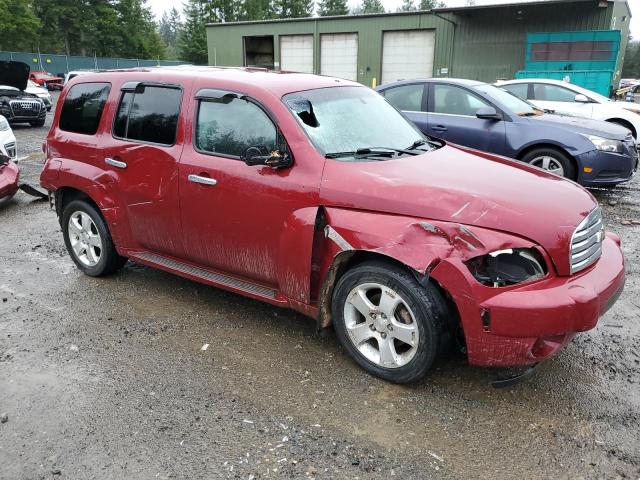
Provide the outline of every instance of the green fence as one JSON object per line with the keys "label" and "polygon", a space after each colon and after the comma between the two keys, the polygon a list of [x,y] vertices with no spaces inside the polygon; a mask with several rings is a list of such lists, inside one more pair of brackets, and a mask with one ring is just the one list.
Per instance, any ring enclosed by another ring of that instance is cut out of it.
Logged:
{"label": "green fence", "polygon": [[24,62],[30,65],[32,71],[44,70],[57,75],[61,75],[73,70],[102,69],[130,68],[137,67],[164,66],[181,65],[189,62],[160,60],[137,59],[73,56],[40,53],[20,52],[0,51],[0,60],[11,60]]}

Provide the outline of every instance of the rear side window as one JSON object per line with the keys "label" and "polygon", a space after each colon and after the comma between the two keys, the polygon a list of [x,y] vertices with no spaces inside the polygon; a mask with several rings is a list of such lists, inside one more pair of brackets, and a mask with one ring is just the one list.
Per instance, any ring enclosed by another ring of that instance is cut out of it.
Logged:
{"label": "rear side window", "polygon": [[384,94],[385,98],[393,105],[400,110],[407,111],[422,111],[422,104],[424,85],[413,84],[415,85],[407,85],[391,88],[385,91]]}
{"label": "rear side window", "polygon": [[145,86],[133,92],[125,92],[122,96],[115,119],[113,132],[114,136],[120,138],[165,145],[171,145],[175,143],[182,93],[180,89],[172,87]]}
{"label": "rear side window", "polygon": [[110,91],[111,85],[107,83],[81,83],[73,86],[67,94],[62,109],[59,124],[59,128],[64,131],[89,135],[94,135],[98,128],[103,110]]}
{"label": "rear side window", "polygon": [[520,84],[503,85],[499,87],[503,89],[519,98],[523,100],[527,100],[529,84],[525,83],[518,83]]}
{"label": "rear side window", "polygon": [[276,150],[278,142],[278,133],[274,124],[263,110],[254,103],[244,99],[235,98],[229,102],[201,101],[198,112],[195,137],[196,147],[200,151],[237,157],[243,156],[250,146],[265,147],[268,152]]}

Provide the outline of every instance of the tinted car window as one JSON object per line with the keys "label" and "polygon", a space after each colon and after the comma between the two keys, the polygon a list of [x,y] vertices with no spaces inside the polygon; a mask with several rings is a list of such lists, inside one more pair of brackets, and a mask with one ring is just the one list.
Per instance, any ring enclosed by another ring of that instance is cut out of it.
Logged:
{"label": "tinted car window", "polygon": [[83,134],[92,135],[96,133],[106,101],[108,97],[110,89],[110,84],[106,83],[84,83],[75,85],[70,89],[66,96],[62,109],[59,124],[59,128],[65,131]]}
{"label": "tinted car window", "polygon": [[529,84],[523,83],[519,83],[521,84],[503,85],[499,87],[523,100],[527,100]]}
{"label": "tinted car window", "polygon": [[116,116],[114,127],[114,135],[121,138],[167,145],[171,145],[175,143],[182,92],[178,88],[165,87],[145,86],[143,92],[124,92]]}
{"label": "tinted car window", "polygon": [[277,149],[277,129],[265,112],[257,105],[245,99],[235,98],[227,103],[212,101],[202,101],[199,106],[196,128],[196,147],[201,151],[241,157],[250,146],[265,146],[269,152]]}
{"label": "tinted car window", "polygon": [[544,101],[565,102],[574,102],[575,100],[576,93],[568,89],[556,85],[544,84],[534,84],[534,96],[536,100]]}
{"label": "tinted car window", "polygon": [[405,85],[386,90],[384,93],[386,99],[400,110],[411,111],[422,111],[422,101],[424,86],[422,85]]}
{"label": "tinted car window", "polygon": [[437,84],[433,85],[434,93],[434,104],[432,109],[434,113],[450,114],[468,116],[475,116],[477,111],[481,108],[489,106],[486,102],[464,89],[455,86]]}

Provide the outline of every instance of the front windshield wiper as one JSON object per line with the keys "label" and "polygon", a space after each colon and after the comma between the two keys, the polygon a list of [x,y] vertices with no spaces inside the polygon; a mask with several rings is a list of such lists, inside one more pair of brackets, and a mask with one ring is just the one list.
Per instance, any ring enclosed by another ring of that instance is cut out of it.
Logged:
{"label": "front windshield wiper", "polygon": [[354,151],[336,152],[325,154],[325,158],[333,159],[352,156],[355,158],[363,158],[375,156],[391,158],[397,154],[403,154],[415,156],[417,152],[403,149],[398,149],[390,147],[369,147],[367,148],[361,148]]}
{"label": "front windshield wiper", "polygon": [[[434,148],[438,148],[442,146],[441,145],[435,142],[429,140],[421,139],[417,139],[413,144],[409,146],[406,150],[414,150],[418,149],[418,147],[422,146],[427,145]],[[425,150],[420,150],[423,151]]]}

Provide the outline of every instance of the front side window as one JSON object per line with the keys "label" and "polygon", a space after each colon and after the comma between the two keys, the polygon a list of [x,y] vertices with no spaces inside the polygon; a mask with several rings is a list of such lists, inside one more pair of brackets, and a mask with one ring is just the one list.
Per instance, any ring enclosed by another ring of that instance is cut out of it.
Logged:
{"label": "front side window", "polygon": [[456,86],[436,84],[432,86],[434,94],[434,103],[432,109],[433,113],[467,116],[475,117],[478,110],[489,105],[479,98],[466,90]]}
{"label": "front side window", "polygon": [[197,149],[204,152],[239,157],[243,156],[249,147],[266,147],[267,153],[278,149],[278,134],[275,125],[263,110],[253,102],[242,98],[234,98],[230,100],[204,100],[200,102],[197,116],[195,141]]}
{"label": "front side window", "polygon": [[64,131],[89,135],[94,135],[97,131],[103,110],[109,94],[111,86],[109,83],[81,83],[73,86],[66,95],[62,109],[59,124],[59,128]]}
{"label": "front side window", "polygon": [[384,91],[385,98],[393,105],[400,110],[417,112],[422,111],[422,102],[424,89],[424,85],[416,84],[411,85],[405,85],[388,89]]}
{"label": "front side window", "polygon": [[529,84],[525,83],[519,83],[517,84],[506,85],[502,85],[499,87],[510,93],[523,100],[527,100]]}
{"label": "front side window", "polygon": [[356,158],[356,150],[381,148],[407,149],[417,141],[425,140],[416,127],[376,92],[364,87],[330,87],[293,93],[284,96],[283,101],[301,125],[317,150],[324,155],[342,152],[355,154],[340,156],[341,160],[350,161]]}
{"label": "front side window", "polygon": [[115,119],[113,132],[116,137],[126,139],[172,146],[175,142],[182,95],[181,89],[172,87],[143,86],[137,88],[135,92],[123,92]]}
{"label": "front side window", "polygon": [[534,96],[536,100],[542,101],[565,102],[575,102],[576,93],[571,90],[556,85],[546,84],[534,84]]}

